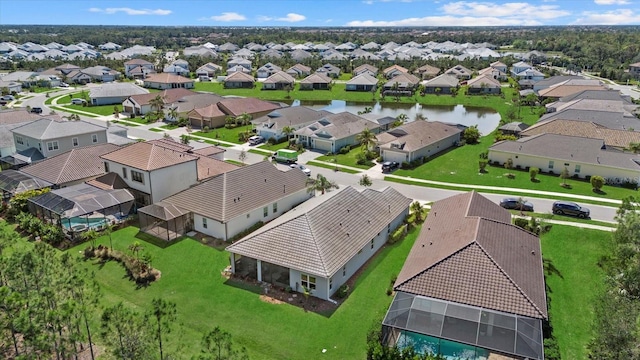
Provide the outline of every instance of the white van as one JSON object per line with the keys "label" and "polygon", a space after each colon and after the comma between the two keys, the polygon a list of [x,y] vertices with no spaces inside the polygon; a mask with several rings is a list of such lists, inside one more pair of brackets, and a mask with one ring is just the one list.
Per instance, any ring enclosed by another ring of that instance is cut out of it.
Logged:
{"label": "white van", "polygon": [[264,137],[257,135],[255,136],[253,136],[248,139],[250,145],[257,145],[265,141]]}

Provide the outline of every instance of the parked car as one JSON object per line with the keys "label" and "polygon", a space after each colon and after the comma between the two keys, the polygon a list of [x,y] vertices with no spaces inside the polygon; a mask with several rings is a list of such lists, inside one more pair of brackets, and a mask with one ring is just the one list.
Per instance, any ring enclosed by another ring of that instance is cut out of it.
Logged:
{"label": "parked car", "polygon": [[68,88],[69,86],[68,84],[63,82],[62,84],[61,82],[59,86],[64,88]]}
{"label": "parked car", "polygon": [[305,175],[310,176],[311,176],[311,170],[303,165],[295,164],[290,164],[290,167],[293,168],[297,168],[301,170]]}
{"label": "parked car", "polygon": [[71,98],[71,103],[77,105],[82,105],[86,103],[86,100],[79,98],[73,98],[72,100]]}
{"label": "parked car", "polygon": [[248,140],[249,144],[252,145],[257,145],[265,141],[264,137],[257,135],[253,136],[251,136]]}
{"label": "parked car", "polygon": [[399,168],[399,163],[394,161],[387,161],[382,163],[382,172],[391,172]]}
{"label": "parked car", "polygon": [[573,202],[565,201],[555,201],[552,206],[552,213],[560,215],[569,215],[576,216],[580,218],[590,218],[590,210],[577,204]]}
{"label": "parked car", "polygon": [[500,205],[502,207],[506,209],[509,209],[525,211],[532,211],[535,209],[534,208],[533,204],[527,201],[522,201],[521,199],[515,198],[506,198],[501,200]]}
{"label": "parked car", "polygon": [[11,101],[15,100],[15,97],[11,95],[5,95],[1,97],[0,96],[0,100]]}
{"label": "parked car", "polygon": [[8,101],[6,100],[0,99],[0,105],[3,106],[8,104]]}
{"label": "parked car", "polygon": [[41,114],[43,111],[44,110],[40,107],[32,107],[30,111],[32,113]]}

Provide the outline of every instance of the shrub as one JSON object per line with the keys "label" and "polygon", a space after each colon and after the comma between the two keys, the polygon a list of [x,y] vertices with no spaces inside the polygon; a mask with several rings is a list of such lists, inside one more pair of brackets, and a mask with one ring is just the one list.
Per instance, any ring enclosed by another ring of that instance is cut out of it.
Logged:
{"label": "shrub", "polygon": [[634,190],[637,190],[638,186],[638,183],[634,181],[625,181],[625,182],[621,184],[621,187]]}
{"label": "shrub", "polygon": [[411,164],[409,162],[405,161],[403,161],[401,165],[401,168],[404,169],[409,169],[411,168]]}
{"label": "shrub", "polygon": [[341,299],[346,297],[348,295],[349,291],[350,290],[348,285],[347,284],[343,284],[338,290],[336,293],[336,296]]}
{"label": "shrub", "polygon": [[535,181],[537,176],[538,175],[540,171],[539,168],[533,167],[529,169],[530,180],[533,181]]}
{"label": "shrub", "polygon": [[365,153],[358,153],[356,156],[356,163],[359,165],[364,165],[368,163],[369,162]]}
{"label": "shrub", "polygon": [[393,244],[403,239],[406,234],[406,225],[404,225],[399,227],[390,234],[387,241],[388,244]]}
{"label": "shrub", "polygon": [[210,127],[208,126],[204,126],[203,131],[203,133],[208,133],[210,131]]}
{"label": "shrub", "polygon": [[466,144],[477,144],[479,140],[480,136],[480,133],[478,129],[477,125],[476,125],[468,127],[464,131],[462,137]]}
{"label": "shrub", "polygon": [[345,155],[343,154],[347,154],[350,150],[350,146],[347,145],[347,146],[342,147],[339,151],[339,153]]}

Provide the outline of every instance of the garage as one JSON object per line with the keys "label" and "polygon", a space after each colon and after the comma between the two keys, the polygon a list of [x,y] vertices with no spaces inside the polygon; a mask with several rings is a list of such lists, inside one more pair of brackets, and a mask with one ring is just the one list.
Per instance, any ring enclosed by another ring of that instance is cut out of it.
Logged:
{"label": "garage", "polygon": [[313,148],[324,151],[330,152],[334,151],[332,149],[332,141],[313,139],[314,143]]}
{"label": "garage", "polygon": [[401,152],[390,151],[388,150],[383,150],[382,156],[384,161],[394,161],[400,163],[407,161],[406,155],[408,154]]}

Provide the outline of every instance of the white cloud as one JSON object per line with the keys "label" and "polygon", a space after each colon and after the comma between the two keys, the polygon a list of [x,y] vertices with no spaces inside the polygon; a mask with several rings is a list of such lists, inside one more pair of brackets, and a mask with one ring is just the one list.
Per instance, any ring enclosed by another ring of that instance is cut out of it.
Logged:
{"label": "white cloud", "polygon": [[275,20],[279,21],[288,22],[298,22],[303,21],[307,18],[303,15],[302,15],[294,13],[288,13],[285,17],[278,18]]}
{"label": "white cloud", "polygon": [[594,0],[595,4],[602,5],[625,5],[631,3],[627,0]]}
{"label": "white cloud", "polygon": [[469,16],[465,17],[445,16],[431,16],[419,18],[409,18],[405,19],[388,21],[358,20],[348,22],[345,26],[353,26],[357,27],[361,26],[376,27],[405,26],[450,26],[454,25],[459,26],[530,26],[543,25],[540,21],[533,19],[487,17],[475,17]]}
{"label": "white cloud", "polygon": [[223,13],[219,15],[211,16],[209,19],[211,20],[223,22],[239,21],[243,21],[247,19],[244,15],[233,12],[223,12]]}
{"label": "white cloud", "polygon": [[626,9],[620,9],[618,10],[603,12],[583,12],[579,18],[573,23],[577,25],[611,25],[634,24],[640,23],[640,14],[635,14],[632,10]]}
{"label": "white cloud", "polygon": [[126,7],[114,8],[99,8],[93,7],[88,10],[91,12],[95,12],[109,14],[114,14],[122,12],[128,15],[168,15],[172,13],[172,10],[158,9],[134,9]]}
{"label": "white cloud", "polygon": [[447,4],[441,7],[445,14],[456,16],[476,16],[484,14],[490,14],[494,17],[507,17],[515,19],[529,19],[533,18],[542,19],[552,19],[564,16],[570,15],[569,11],[562,10],[556,5],[534,5],[524,2],[518,2],[498,4],[489,2],[468,2],[460,1]]}

